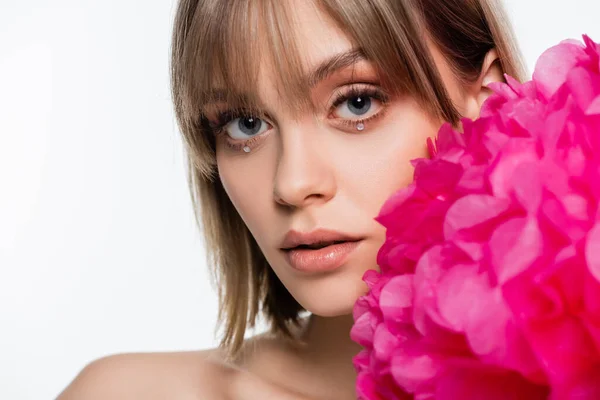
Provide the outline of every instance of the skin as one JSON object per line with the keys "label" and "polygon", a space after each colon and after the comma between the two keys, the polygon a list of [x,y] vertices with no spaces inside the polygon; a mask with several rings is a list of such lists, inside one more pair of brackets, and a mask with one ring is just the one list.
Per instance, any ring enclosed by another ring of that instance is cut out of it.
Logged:
{"label": "skin", "polygon": [[[97,360],[85,368],[58,399],[168,399],[350,399],[355,398],[355,373],[350,359],[361,349],[348,338],[352,322],[350,314],[354,302],[366,289],[361,279],[365,271],[376,267],[376,255],[385,238],[385,230],[373,220],[385,200],[394,192],[410,183],[413,173],[409,160],[426,155],[425,138],[434,137],[442,122],[432,119],[411,97],[395,98],[384,104],[373,99],[367,116],[375,115],[359,133],[354,124],[346,125],[342,121],[356,119],[346,103],[331,109],[330,97],[354,82],[370,82],[369,87],[377,87],[377,75],[370,62],[363,60],[348,68],[337,71],[310,89],[317,112],[295,116],[284,106],[269,78],[273,73],[266,61],[259,78],[260,98],[269,117],[267,128],[252,144],[250,153],[229,148],[227,135],[220,135],[217,145],[217,160],[220,178],[230,198],[252,233],[275,272],[293,296],[313,314],[295,334],[302,342],[292,343],[263,334],[247,341],[238,360],[227,364],[218,350],[180,353],[116,355]],[[291,229],[308,232],[318,228],[326,228],[362,237],[363,241],[341,268],[325,273],[299,272],[290,266],[280,249],[284,235]],[[294,8],[299,46],[307,71],[311,71],[324,60],[354,48],[345,34],[308,2],[297,1]],[[495,51],[488,53],[478,80],[468,85],[458,82],[438,50],[430,42],[429,47],[454,104],[464,117],[477,118],[482,101],[491,93],[486,84],[503,79]],[[228,130],[236,134],[234,122]]]}

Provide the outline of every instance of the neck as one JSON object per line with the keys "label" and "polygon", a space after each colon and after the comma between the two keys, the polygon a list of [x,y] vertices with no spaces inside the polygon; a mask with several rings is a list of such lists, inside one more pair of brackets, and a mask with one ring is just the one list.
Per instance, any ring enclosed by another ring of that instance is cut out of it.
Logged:
{"label": "neck", "polygon": [[353,319],[351,315],[347,315],[335,317],[322,317],[311,314],[307,325],[301,337],[302,341],[306,343],[308,348],[325,357],[342,358],[347,358],[349,361],[360,351],[361,347],[350,339],[350,333],[353,323]]}
{"label": "neck", "polygon": [[351,360],[362,348],[350,339],[350,331],[353,324],[353,320],[351,315],[335,317],[320,317],[312,314],[301,338],[305,345],[303,353],[304,360],[324,379],[320,379],[330,385],[335,385],[337,391],[355,394],[356,373]]}

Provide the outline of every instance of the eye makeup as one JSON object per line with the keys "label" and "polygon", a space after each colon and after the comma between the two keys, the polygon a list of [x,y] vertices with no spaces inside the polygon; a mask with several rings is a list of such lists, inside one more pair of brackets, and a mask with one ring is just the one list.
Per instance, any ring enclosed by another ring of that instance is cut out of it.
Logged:
{"label": "eye makeup", "polygon": [[[379,87],[373,84],[355,83],[345,87],[341,88],[338,92],[334,94],[332,103],[329,109],[329,118],[333,124],[348,129],[353,132],[357,131],[361,132],[365,131],[369,124],[384,116],[389,102],[391,98]],[[369,112],[364,116],[357,115],[356,118],[344,118],[335,115],[335,111],[345,102],[359,98],[363,99],[368,98],[372,106],[374,105],[376,110]]]}
{"label": "eye makeup", "polygon": [[[214,136],[216,140],[221,141],[230,149],[234,151],[243,151],[246,153],[253,149],[263,140],[268,136],[273,127],[267,120],[268,116],[262,116],[258,111],[237,109],[235,110],[226,110],[217,114],[216,119],[208,119],[207,126],[210,134]],[[268,125],[268,129],[260,134],[244,139],[236,139],[231,137],[227,128],[235,121],[242,118],[251,118],[259,120],[263,123]]]}
{"label": "eye makeup", "polygon": [[[368,130],[370,124],[384,116],[390,97],[378,86],[372,83],[351,83],[336,89],[330,97],[329,105],[326,105],[326,120],[335,127],[348,132],[360,133]],[[267,115],[256,110],[231,109],[218,112],[212,119],[208,118],[207,128],[210,134],[232,151],[248,153],[259,146],[269,135],[273,129],[274,124],[270,123],[273,119]],[[254,136],[250,136],[246,139],[233,138],[230,129],[236,129],[236,122],[241,118],[258,120],[267,125],[267,129],[261,133]],[[356,118],[339,116],[339,109],[346,102],[357,99],[368,100],[369,107],[364,116],[356,114]]]}

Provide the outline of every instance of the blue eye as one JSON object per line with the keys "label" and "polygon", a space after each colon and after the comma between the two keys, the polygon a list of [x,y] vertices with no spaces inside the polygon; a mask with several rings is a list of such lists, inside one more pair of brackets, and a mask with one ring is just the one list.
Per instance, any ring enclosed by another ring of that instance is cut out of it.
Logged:
{"label": "blue eye", "polygon": [[371,107],[371,99],[367,96],[358,96],[348,100],[347,103],[348,110],[357,115],[362,115],[368,112]]}
{"label": "blue eye", "polygon": [[380,112],[386,100],[385,95],[376,90],[370,89],[362,89],[352,88],[349,92],[339,95],[337,100],[333,104],[335,110],[333,114],[336,118],[355,121],[360,119],[361,120],[368,118]]}
{"label": "blue eye", "polygon": [[239,140],[245,140],[261,134],[269,129],[269,125],[264,121],[259,118],[252,116],[245,116],[243,117],[235,118],[225,126],[225,129],[231,138]]}

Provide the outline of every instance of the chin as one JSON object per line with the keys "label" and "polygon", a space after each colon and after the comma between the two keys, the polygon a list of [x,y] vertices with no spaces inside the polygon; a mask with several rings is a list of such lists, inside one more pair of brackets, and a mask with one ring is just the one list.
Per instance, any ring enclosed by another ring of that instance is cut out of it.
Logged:
{"label": "chin", "polygon": [[362,281],[362,277],[365,271],[360,271],[356,273],[344,273],[340,275],[335,274],[312,281],[304,282],[302,286],[294,288],[291,293],[296,299],[305,309],[313,314],[323,317],[333,317],[351,314],[356,300],[361,296],[367,293],[367,285]]}

